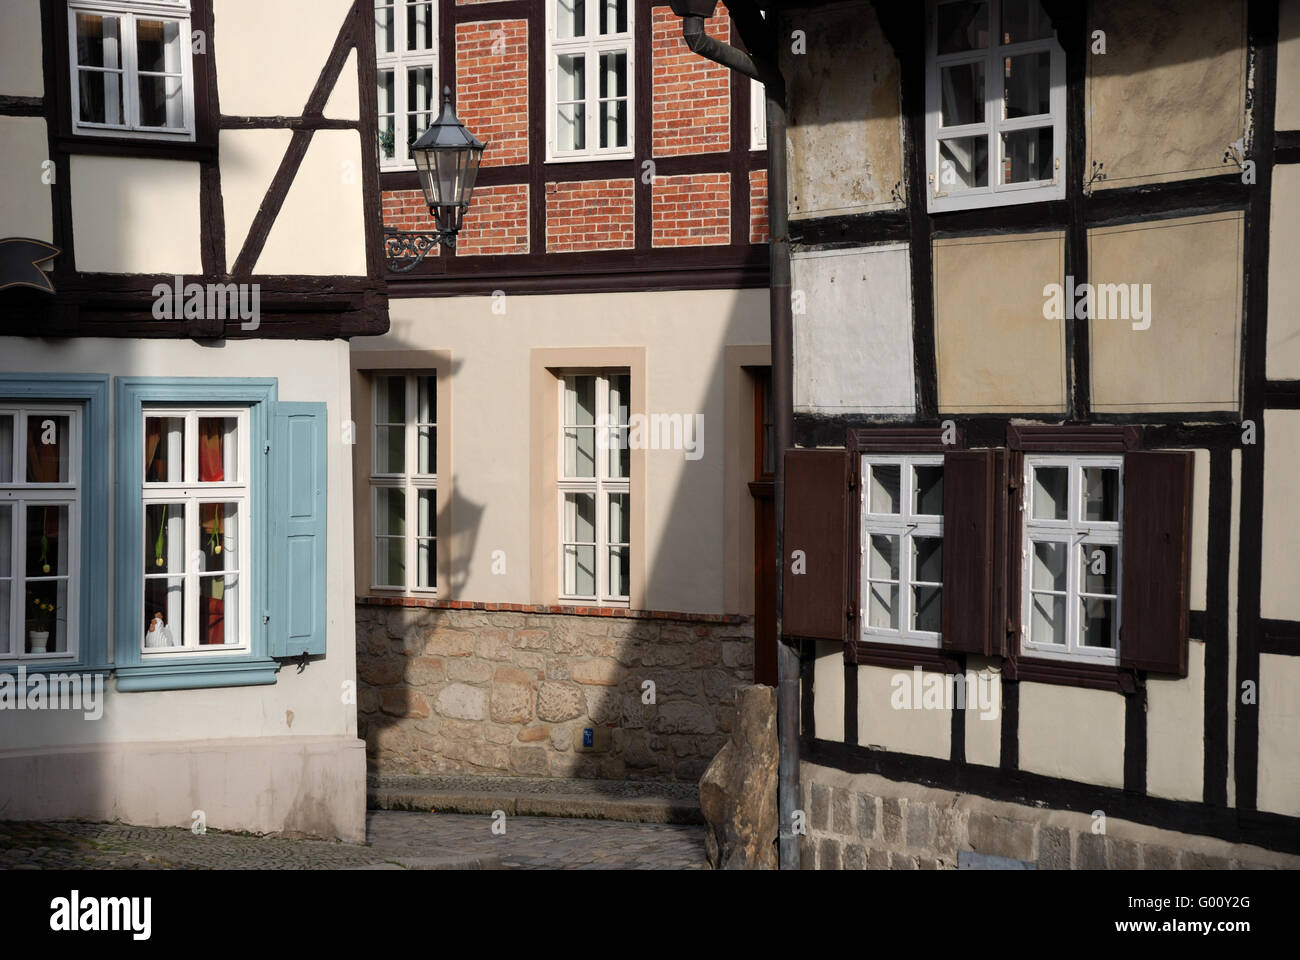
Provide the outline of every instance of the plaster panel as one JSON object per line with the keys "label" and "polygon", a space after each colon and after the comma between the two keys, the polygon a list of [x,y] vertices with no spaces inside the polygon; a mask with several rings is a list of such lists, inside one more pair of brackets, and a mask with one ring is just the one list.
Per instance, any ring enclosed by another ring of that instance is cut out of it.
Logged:
{"label": "plaster panel", "polygon": [[[875,749],[948,759],[951,752],[951,708],[924,708],[924,700],[917,706],[914,696],[894,698],[895,692],[906,688],[915,691],[913,671],[865,665],[858,665],[858,743]],[[922,671],[921,686],[923,691],[927,682],[944,681],[944,674]],[[895,702],[910,703],[912,708],[898,709]]]}
{"label": "plaster panel", "polygon": [[1257,805],[1258,810],[1300,817],[1300,658],[1265,654],[1260,657],[1258,782]]}
{"label": "plaster panel", "polygon": [[1033,411],[1062,412],[1066,410],[1065,331],[1064,321],[1044,319],[1045,286],[1064,283],[1064,234],[1060,232],[934,240],[933,253],[938,401],[941,412]]}
{"label": "plaster panel", "polygon": [[1230,410],[1238,409],[1241,331],[1243,214],[1235,212],[1140,223],[1089,230],[1089,273],[1093,286],[1138,284],[1143,290],[1146,313],[1140,320],[1132,309],[1124,316],[1090,319],[1092,407],[1100,412]]}
{"label": "plaster panel", "polygon": [[1124,698],[1120,693],[1060,685],[1022,682],[1020,686],[1019,717],[1019,767],[1024,771],[1075,781],[1115,787],[1123,787],[1125,707]]}
{"label": "plaster panel", "polygon": [[1300,474],[1300,411],[1269,410],[1264,415],[1264,479],[1262,555],[1265,559],[1260,572],[1260,592],[1261,616],[1268,619],[1300,620],[1300,596],[1294,564],[1290,561],[1300,540],[1300,499],[1296,493],[1296,479]]}
{"label": "plaster panel", "polygon": [[1196,802],[1202,801],[1204,776],[1204,717],[1205,643],[1192,641],[1189,645],[1187,678],[1179,678],[1150,674],[1147,678],[1147,790],[1150,795]]}
{"label": "plaster panel", "polygon": [[1295,216],[1300,207],[1300,165],[1280,164],[1274,167],[1272,185],[1270,228],[1268,318],[1266,348],[1266,374],[1269,379],[1300,379],[1300,270],[1295,269],[1297,252],[1300,248],[1300,217]]}
{"label": "plaster panel", "polygon": [[[1280,0],[1279,27],[1277,55],[1277,70],[1275,124],[1277,130],[1300,130],[1300,0]],[[1275,169],[1274,189],[1277,182],[1276,177],[1280,167]]]}
{"label": "plaster panel", "polygon": [[1098,163],[1104,179],[1094,183],[1095,190],[1216,175],[1238,168],[1223,164],[1226,149],[1245,134],[1246,88],[1246,5],[1244,0],[1155,0],[1137,5],[1129,0],[1097,0],[1089,5],[1088,32],[1104,31],[1107,43],[1105,54],[1090,54],[1087,59],[1087,160],[1083,176],[1091,177]]}
{"label": "plaster panel", "polygon": [[82,271],[118,273],[201,274],[200,165],[196,162],[123,157],[73,155],[69,164],[76,267]]}
{"label": "plaster panel", "polygon": [[817,641],[817,655],[814,667],[814,711],[815,735],[817,739],[838,742],[844,742],[844,705],[845,695],[844,644],[833,641]]}
{"label": "plaster panel", "polygon": [[789,42],[781,44],[790,105],[787,134],[789,163],[789,207],[791,217],[811,217],[902,207],[904,173],[898,60],[880,28],[872,3],[857,2],[801,11],[796,27],[806,33],[806,54],[792,54]]}
{"label": "plaster panel", "polygon": [[[792,257],[792,283],[796,299],[794,322],[794,403],[796,411],[832,414],[859,413],[913,413],[915,406],[910,268],[906,244],[804,253]],[[804,312],[798,312],[800,295]]]}
{"label": "plaster panel", "polygon": [[361,160],[359,132],[352,130],[322,130],[315,133],[268,237],[255,269],[256,273],[281,274],[366,275],[365,234],[361,181]]}
{"label": "plaster panel", "polygon": [[4,29],[0,33],[0,96],[22,96],[41,97],[44,91],[42,51],[41,0],[5,0],[3,9]]}
{"label": "plaster panel", "polygon": [[38,117],[0,117],[0,180],[5,186],[0,192],[0,237],[23,237],[52,242],[51,186],[42,182],[43,164],[48,157],[48,146],[45,120]]}
{"label": "plaster panel", "polygon": [[221,187],[224,209],[227,267],[234,264],[247,237],[248,232],[292,138],[292,130],[223,130],[219,140]]}

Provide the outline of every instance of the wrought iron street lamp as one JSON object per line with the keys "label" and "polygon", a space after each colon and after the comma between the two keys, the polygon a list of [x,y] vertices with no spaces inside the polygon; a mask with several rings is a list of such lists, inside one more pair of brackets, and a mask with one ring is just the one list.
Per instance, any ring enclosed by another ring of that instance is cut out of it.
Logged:
{"label": "wrought iron street lamp", "polygon": [[385,252],[389,269],[396,272],[405,272],[415,268],[438,244],[453,248],[471,198],[485,144],[477,139],[456,117],[449,87],[444,87],[441,112],[432,126],[410,146],[429,214],[435,225],[434,230],[407,232],[386,229],[384,233]]}

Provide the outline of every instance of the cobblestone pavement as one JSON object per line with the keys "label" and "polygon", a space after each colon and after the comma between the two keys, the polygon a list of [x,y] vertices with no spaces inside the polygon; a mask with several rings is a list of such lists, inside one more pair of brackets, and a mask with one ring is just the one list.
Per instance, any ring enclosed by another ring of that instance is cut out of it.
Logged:
{"label": "cobblestone pavement", "polygon": [[492,819],[486,816],[369,811],[366,846],[217,832],[195,835],[185,828],[141,827],[119,824],[0,822],[0,869],[400,869],[444,861],[494,857],[509,869],[704,869],[704,827],[553,818],[510,817],[504,835],[492,834]]}

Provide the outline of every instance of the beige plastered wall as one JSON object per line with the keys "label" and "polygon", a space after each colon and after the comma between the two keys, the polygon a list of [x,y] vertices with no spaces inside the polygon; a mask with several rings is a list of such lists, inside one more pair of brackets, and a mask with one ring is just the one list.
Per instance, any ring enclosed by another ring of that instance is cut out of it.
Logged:
{"label": "beige plastered wall", "polygon": [[[740,583],[752,560],[739,531],[727,532],[753,509],[739,471],[748,439],[731,437],[726,426],[740,416],[743,431],[752,432],[752,423],[739,413],[748,403],[739,368],[766,353],[727,348],[767,348],[769,326],[766,290],[712,291],[397,299],[390,300],[391,330],[384,336],[353,339],[354,364],[364,369],[366,352],[441,351],[449,355],[452,371],[448,383],[461,424],[440,424],[454,439],[446,459],[440,450],[440,486],[455,484],[461,555],[450,558],[452,565],[464,564],[464,581],[457,592],[440,599],[516,603],[554,603],[559,540],[544,529],[557,522],[553,477],[558,450],[556,369],[590,366],[642,366],[643,377],[632,370],[634,400],[647,414],[704,414],[703,457],[687,461],[683,450],[633,450],[633,497],[637,497],[637,462],[644,461],[643,506],[633,505],[633,517],[644,516],[644,535],[633,549],[633,607],[699,613],[738,612],[727,605],[744,602]],[[494,551],[502,551],[503,564],[493,564]]]}
{"label": "beige plastered wall", "polygon": [[1241,169],[1235,161],[1223,162],[1230,145],[1246,134],[1246,0],[1156,0],[1150,3],[1133,3],[1129,0],[1095,0],[1088,4],[1088,33],[1105,32],[1106,54],[1090,53],[1087,59],[1087,155],[1083,177],[1097,190],[1217,175]]}
{"label": "beige plastered wall", "polygon": [[791,106],[787,131],[791,218],[850,214],[882,209],[901,209],[905,204],[903,148],[898,59],[881,29],[872,3],[861,1],[793,11],[783,15],[791,32],[797,28],[805,33],[806,52],[794,54],[791,41],[780,45]]}

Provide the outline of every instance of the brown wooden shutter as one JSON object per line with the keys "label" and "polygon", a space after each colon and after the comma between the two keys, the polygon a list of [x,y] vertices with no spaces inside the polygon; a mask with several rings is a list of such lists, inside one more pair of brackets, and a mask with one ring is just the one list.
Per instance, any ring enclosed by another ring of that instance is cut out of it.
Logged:
{"label": "brown wooden shutter", "polygon": [[1122,667],[1187,676],[1187,629],[1189,594],[1191,506],[1194,459],[1191,452],[1145,452],[1126,452],[1124,459],[1122,549],[1122,582],[1120,658]]}
{"label": "brown wooden shutter", "polygon": [[943,649],[985,655],[1002,654],[1005,640],[1006,496],[1006,450],[989,449],[948,452],[944,458],[944,580],[941,630]]}
{"label": "brown wooden shutter", "polygon": [[[783,632],[788,636],[832,640],[848,639],[849,609],[848,591],[850,458],[846,449],[789,449],[785,456],[785,503]],[[801,573],[796,573],[792,559],[796,551],[802,551]]]}

